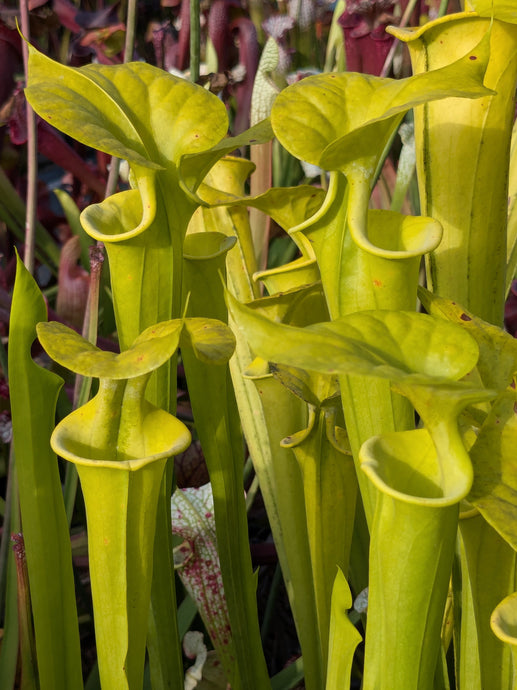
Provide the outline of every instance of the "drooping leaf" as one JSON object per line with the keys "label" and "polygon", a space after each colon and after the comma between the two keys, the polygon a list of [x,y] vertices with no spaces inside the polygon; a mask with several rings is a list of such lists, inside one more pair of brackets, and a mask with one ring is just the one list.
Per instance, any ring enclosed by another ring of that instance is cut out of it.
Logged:
{"label": "drooping leaf", "polygon": [[475,505],[487,521],[513,548],[517,551],[517,526],[514,518],[517,510],[517,474],[515,470],[515,449],[517,441],[517,398],[515,390],[508,390],[495,401],[487,417],[471,450],[470,455],[474,469],[474,482],[468,500]]}
{"label": "drooping leaf", "polygon": [[212,205],[225,204],[255,207],[271,216],[283,229],[288,230],[300,224],[315,213],[321,204],[325,195],[323,190],[307,185],[302,185],[290,188],[273,188],[262,194],[254,197],[238,196],[222,192],[219,188],[209,187],[203,184],[200,188],[198,193],[201,198]]}
{"label": "drooping leaf", "polygon": [[275,364],[270,364],[270,370],[275,378],[297,396],[315,408],[319,407],[325,403],[339,407],[339,385],[337,377],[311,373],[307,371],[293,367]]}
{"label": "drooping leaf", "polygon": [[351,314],[331,322],[311,325],[302,329],[273,322],[227,295],[229,307],[238,325],[246,334],[255,353],[270,361],[329,374],[358,374],[417,383],[460,379],[475,366],[478,358],[478,349],[474,340],[458,326],[422,314],[407,312],[374,311]]}
{"label": "drooping leaf", "polygon": [[235,338],[230,328],[220,320],[197,317],[186,318],[180,342],[181,347],[190,346],[194,351],[197,358],[207,363],[216,364],[226,364],[232,355],[235,348]]}
{"label": "drooping leaf", "polygon": [[504,330],[481,319],[470,312],[457,303],[434,294],[421,288],[419,292],[419,297],[428,312],[462,326],[478,343],[480,355],[477,365],[481,378],[486,386],[497,389],[503,389],[510,384],[513,376],[517,370],[517,341]]}

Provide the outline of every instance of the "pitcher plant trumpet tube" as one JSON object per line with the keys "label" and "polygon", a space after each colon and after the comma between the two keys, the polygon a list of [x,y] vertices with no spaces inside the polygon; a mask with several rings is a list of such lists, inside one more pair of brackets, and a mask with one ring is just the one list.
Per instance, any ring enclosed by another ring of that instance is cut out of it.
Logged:
{"label": "pitcher plant trumpet tube", "polygon": [[506,296],[506,240],[510,143],[514,116],[515,83],[517,76],[517,25],[514,11],[512,20],[499,21],[496,1],[491,18],[481,17],[474,12],[465,12],[444,17],[417,29],[390,28],[391,33],[408,44],[414,73],[423,75],[431,70],[446,69],[451,62],[471,51],[470,59],[475,62],[480,41],[489,44],[489,58],[483,83],[487,89],[486,95],[472,102],[461,98],[449,98],[420,105],[415,111],[415,134],[417,153],[417,165],[422,211],[436,219],[444,229],[443,241],[427,257],[428,284],[434,293],[457,301],[483,319],[496,325],[502,325],[504,300]]}

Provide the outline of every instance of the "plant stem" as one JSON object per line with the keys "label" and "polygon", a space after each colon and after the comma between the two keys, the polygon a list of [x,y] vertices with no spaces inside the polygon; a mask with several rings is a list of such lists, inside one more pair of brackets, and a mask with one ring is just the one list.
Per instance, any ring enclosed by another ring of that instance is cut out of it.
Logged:
{"label": "plant stem", "polygon": [[22,674],[21,685],[22,690],[38,689],[38,679],[34,637],[32,627],[28,571],[24,541],[22,533],[16,533],[11,535],[16,566],[18,590],[18,611],[20,643],[21,670]]}
{"label": "plant stem", "polygon": [[[392,65],[395,54],[399,44],[397,39],[393,43],[387,56],[379,77],[385,77],[387,76]],[[407,7],[401,18],[399,26],[404,28],[408,23],[411,15],[416,5],[418,0],[409,0]],[[446,4],[449,0],[445,0]],[[443,6],[443,0],[442,1]]]}
{"label": "plant stem", "polygon": [[[34,271],[35,239],[35,232],[37,201],[37,140],[36,115],[27,101],[26,106],[27,132],[27,206],[25,226],[25,245],[24,262],[31,275]],[[20,4],[22,32],[26,40],[22,42],[23,58],[26,83],[28,78],[28,47],[26,42],[30,40],[29,13],[27,0],[21,0]]]}
{"label": "plant stem", "polygon": [[192,82],[197,82],[200,75],[200,0],[190,0],[190,78]]}
{"label": "plant stem", "polygon": [[[128,0],[126,22],[126,32],[124,48],[124,55],[123,62],[126,63],[133,60],[135,41],[136,9],[136,0]],[[105,199],[115,193],[118,182],[120,165],[120,161],[117,157],[113,156],[111,160],[111,164],[105,191]]]}
{"label": "plant stem", "polygon": [[[104,260],[104,246],[100,242],[90,247],[90,281],[89,292],[82,333],[83,337],[93,344],[97,343],[99,293],[102,268]],[[69,526],[71,525],[77,489],[78,477],[76,467],[73,463],[67,463],[65,475],[64,496],[66,513]],[[88,402],[91,386],[91,378],[77,375],[74,390],[74,410]]]}
{"label": "plant stem", "polygon": [[446,14],[449,2],[449,0],[441,0],[441,3],[438,12],[438,17],[442,17]]}
{"label": "plant stem", "polygon": [[124,62],[126,63],[133,60],[135,43],[136,8],[136,0],[128,0],[127,8],[126,27],[126,32],[124,50]]}

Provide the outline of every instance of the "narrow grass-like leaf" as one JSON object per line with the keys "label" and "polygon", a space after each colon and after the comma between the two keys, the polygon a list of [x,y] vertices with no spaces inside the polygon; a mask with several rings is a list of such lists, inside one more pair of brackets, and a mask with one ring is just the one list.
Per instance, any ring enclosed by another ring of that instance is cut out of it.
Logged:
{"label": "narrow grass-like leaf", "polygon": [[31,358],[31,347],[36,335],[36,324],[47,319],[45,302],[34,280],[18,258],[17,272],[10,323],[9,373],[14,443],[19,484],[20,504],[27,557],[36,639],[40,684],[42,690],[64,690],[82,687],[81,660],[70,541],[56,456],[50,447],[50,438],[54,425],[55,407],[62,380],[54,374],[35,364]]}

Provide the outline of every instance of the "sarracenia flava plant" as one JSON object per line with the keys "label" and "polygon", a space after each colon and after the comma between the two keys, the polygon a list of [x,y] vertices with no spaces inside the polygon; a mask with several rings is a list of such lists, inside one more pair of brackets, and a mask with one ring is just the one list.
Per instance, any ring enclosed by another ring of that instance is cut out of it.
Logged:
{"label": "sarracenia flava plant", "polygon": [[[517,366],[514,341],[500,329],[513,252],[506,244],[506,180],[517,66],[515,12],[508,2],[471,2],[468,11],[396,35],[410,45],[415,75],[399,81],[351,73],[315,75],[280,92],[268,119],[233,140],[225,138],[228,122],[224,106],[212,93],[144,64],[66,68],[31,50],[27,98],[41,117],[84,143],[129,161],[130,188],[84,210],[80,219],[88,234],[106,245],[121,354],[104,353],[58,325],[41,323],[38,333],[50,356],[80,375],[100,378],[97,396],[59,423],[51,438],[55,452],[77,464],[87,507],[100,669],[104,690],[141,686],[146,640],[153,687],[182,687],[183,677],[177,628],[170,527],[171,456],[188,443],[188,432],[175,418],[175,349],[181,348],[195,420],[211,477],[219,557],[232,637],[232,652],[224,659],[232,689],[261,690],[270,686],[260,640],[241,479],[242,445],[238,415],[259,477],[301,644],[308,690],[338,690],[348,686],[359,634],[346,613],[356,595],[368,585],[363,690],[448,690],[447,654],[454,639],[456,687],[460,690],[514,688],[515,610],[516,488],[512,466],[516,438],[514,378]],[[414,110],[422,217],[369,209],[370,195],[396,131],[409,110]],[[329,173],[327,188],[272,189],[249,199],[243,194],[250,163],[222,157],[241,146],[269,141],[273,134],[290,154]],[[290,264],[258,273],[245,206],[268,213],[292,238],[300,253]],[[425,256],[429,291],[419,293],[428,315],[416,313],[419,270]],[[227,326],[221,276],[226,279],[234,341]],[[263,281],[269,295],[263,298],[255,280]],[[136,553],[153,565],[142,571]],[[145,497],[151,507],[137,517]]]}
{"label": "sarracenia flava plant", "polygon": [[152,556],[159,490],[167,459],[190,445],[190,433],[185,425],[173,416],[145,400],[145,388],[152,372],[170,358],[178,347],[183,323],[180,319],[145,330],[130,348],[118,355],[101,351],[66,327],[56,323],[39,323],[38,336],[45,349],[56,361],[81,375],[99,378],[99,391],[87,404],[73,412],[56,426],[51,441],[54,452],[76,465],[86,506],[90,568],[96,635],[99,645],[98,659],[101,682],[104,687],[123,688],[142,688],[152,573]]}

